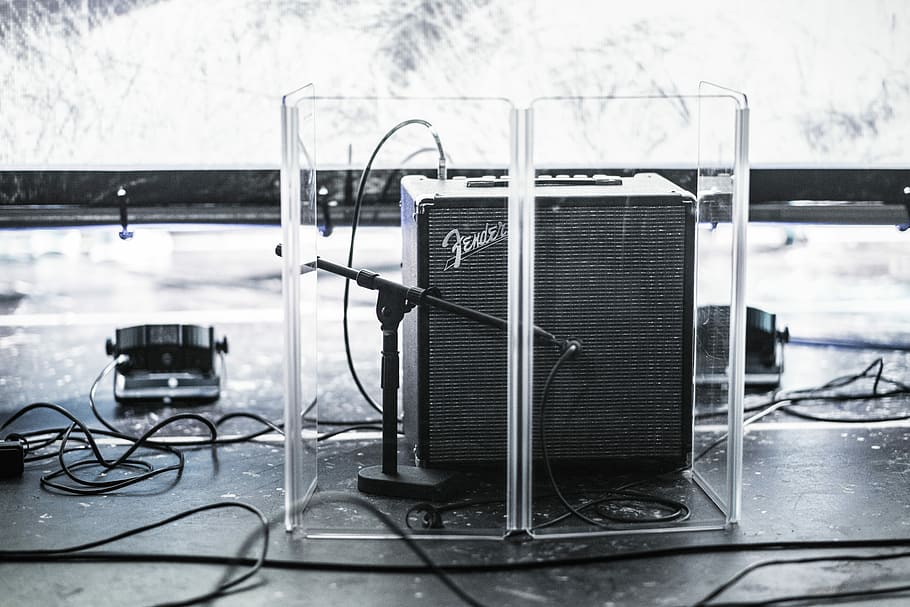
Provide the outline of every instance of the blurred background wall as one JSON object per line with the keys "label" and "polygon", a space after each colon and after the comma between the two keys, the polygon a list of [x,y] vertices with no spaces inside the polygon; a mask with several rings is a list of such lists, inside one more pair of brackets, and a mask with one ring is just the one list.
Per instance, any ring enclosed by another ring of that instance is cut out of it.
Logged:
{"label": "blurred background wall", "polygon": [[[910,129],[910,18],[903,0],[832,0],[739,2],[650,0],[633,2],[586,2],[575,0],[378,0],[366,2],[331,0],[0,0],[0,166],[276,166],[279,158],[278,107],[280,96],[307,82],[315,82],[319,95],[484,95],[524,100],[541,95],[670,94],[695,93],[700,79],[716,81],[748,92],[753,110],[752,159],[759,164],[884,165],[910,162],[904,139]],[[696,120],[689,108],[681,108],[681,120]],[[321,132],[332,133],[332,123],[322,124]]]}

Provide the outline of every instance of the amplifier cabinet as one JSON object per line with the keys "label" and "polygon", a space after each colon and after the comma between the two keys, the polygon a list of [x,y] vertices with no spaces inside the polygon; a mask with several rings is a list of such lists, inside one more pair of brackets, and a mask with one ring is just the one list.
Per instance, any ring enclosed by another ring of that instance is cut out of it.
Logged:
{"label": "amplifier cabinet", "polygon": [[[678,467],[688,464],[692,438],[695,237],[696,205],[693,196],[657,174],[641,173],[633,177],[539,178],[536,187],[535,279],[535,324],[563,339],[574,338],[583,342],[583,354],[564,365],[552,387],[546,410],[547,451],[554,460],[575,464],[609,464],[617,469]],[[405,431],[419,464],[439,468],[502,464],[506,457],[507,343],[505,333],[422,305],[406,315],[403,327],[403,371],[402,396]],[[402,178],[403,274],[405,284],[438,288],[446,299],[504,318],[507,313],[507,181],[500,178],[438,180],[416,176]],[[558,354],[554,345],[539,343],[534,351],[534,450],[539,457],[540,401],[544,381]]]}

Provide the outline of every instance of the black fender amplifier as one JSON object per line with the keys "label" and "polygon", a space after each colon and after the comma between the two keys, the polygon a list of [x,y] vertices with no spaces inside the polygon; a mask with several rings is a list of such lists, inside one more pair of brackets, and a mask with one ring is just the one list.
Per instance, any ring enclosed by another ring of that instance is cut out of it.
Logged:
{"label": "black fender amplifier", "polygon": [[[576,463],[609,461],[619,467],[675,467],[687,464],[692,440],[695,235],[696,207],[694,196],[657,174],[641,173],[631,177],[539,177],[536,185],[535,324],[563,339],[574,338],[583,342],[583,355],[563,366],[546,407],[547,452],[555,460]],[[500,464],[506,460],[507,351],[505,333],[428,307],[419,307],[406,316],[403,327],[403,374],[402,395],[405,430],[420,465],[442,467]],[[446,299],[504,318],[507,313],[507,180],[494,178],[435,180],[419,176],[402,178],[403,277],[406,284],[438,288]],[[546,376],[559,354],[552,345],[537,344],[534,355],[534,450],[539,455],[540,397]]]}

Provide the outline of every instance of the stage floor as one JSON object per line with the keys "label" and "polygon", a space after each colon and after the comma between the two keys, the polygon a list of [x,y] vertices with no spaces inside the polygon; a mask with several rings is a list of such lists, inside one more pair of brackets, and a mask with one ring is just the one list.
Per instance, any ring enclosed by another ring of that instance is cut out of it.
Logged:
{"label": "stage floor", "polygon": [[[747,434],[743,521],[731,530],[575,540],[536,540],[524,543],[462,539],[458,541],[427,540],[420,543],[438,565],[455,568],[454,580],[485,605],[691,605],[748,563],[785,556],[879,553],[868,549],[726,552],[612,561],[610,556],[648,548],[785,541],[854,540],[910,537],[908,427],[799,427],[768,424]],[[238,500],[257,506],[270,516],[279,516],[283,505],[281,445],[261,443],[189,451],[181,479],[167,478],[105,497],[55,495],[39,487],[40,466],[30,466],[21,480],[3,481],[0,502],[4,512],[4,549],[30,549],[62,546],[93,540],[213,501]],[[246,535],[255,528],[255,518],[242,512],[212,512],[109,546],[104,550],[161,554],[161,562],[129,562],[126,558],[100,563],[7,563],[0,584],[5,604],[148,604],[187,597],[212,588],[224,571],[224,566],[179,563],[177,555],[233,556]],[[462,602],[428,572],[414,572],[420,561],[398,540],[306,539],[276,530],[270,539],[270,566],[258,576],[259,587],[218,600],[218,604],[458,605]],[[759,600],[787,594],[894,585],[908,579],[907,560],[780,566],[757,573],[722,598],[726,600]],[[478,573],[483,564],[530,563],[569,558],[574,564]],[[349,517],[351,507],[327,504],[318,507],[317,517]],[[906,604],[907,596],[877,599],[876,604]],[[470,573],[456,572],[467,565]]]}
{"label": "stage floor", "polygon": [[[783,557],[876,554],[899,549],[853,546],[850,541],[910,538],[910,421],[872,424],[809,422],[777,413],[749,427],[744,446],[743,518],[728,530],[520,542],[470,539],[421,541],[420,546],[477,600],[487,605],[692,605],[747,564]],[[213,258],[233,269],[215,278],[192,276],[198,256],[178,234],[168,266],[128,267],[58,254],[5,259],[0,315],[0,422],[30,401],[55,401],[90,422],[86,393],[90,382],[107,361],[103,341],[131,319],[191,311],[202,313],[185,321],[212,324],[231,340],[227,387],[219,403],[192,409],[210,416],[249,409],[275,421],[281,417],[280,279],[267,254],[250,261],[243,250]],[[29,464],[22,479],[0,481],[4,550],[48,548],[86,542],[214,501],[243,501],[279,518],[284,504],[283,449],[278,435],[257,442],[186,450],[186,469],[103,497],[63,495],[40,488],[39,477],[57,465],[52,461]],[[232,557],[256,523],[252,515],[234,510],[205,513],[98,550],[161,555],[134,562],[126,556],[101,562],[53,563],[4,563],[0,586],[4,604],[147,604],[178,600],[211,589],[225,571],[224,565],[182,562],[193,556]],[[460,600],[399,540],[308,539],[275,526],[269,542],[269,561],[253,588],[219,599],[216,604],[461,605]],[[756,304],[778,313],[795,334],[832,335],[907,342],[910,324],[902,306],[908,290],[901,268],[864,283],[861,293],[850,286],[864,270],[843,270],[850,258],[865,270],[883,263],[873,247],[859,247],[834,258],[817,250],[780,247],[755,251],[751,272],[768,278],[752,282]],[[760,601],[779,596],[899,585],[910,579],[910,558],[886,560],[782,565],[759,570],[720,598],[721,602]],[[361,402],[346,373],[339,326],[340,282],[327,280],[320,310],[320,382],[324,387],[321,415],[351,418],[376,416]],[[898,352],[791,346],[786,349],[785,388],[815,386],[841,374],[857,372],[882,356],[887,376],[910,379],[910,355]],[[320,446],[324,487],[355,493],[357,466],[379,461],[376,435],[348,435]],[[352,319],[357,366],[372,392],[377,393],[379,339],[370,295],[357,293]],[[114,403],[108,377],[98,392],[99,411],[121,427],[134,433],[177,410],[120,407]],[[395,276],[396,231],[367,230],[358,258],[375,270]],[[306,514],[312,527],[350,528],[352,519],[375,529],[380,527],[361,507],[324,502]],[[798,542],[840,542],[834,549],[712,551],[696,553],[694,546]],[[856,416],[910,412],[903,398],[884,403],[825,407],[815,412]],[[36,413],[14,427],[18,431],[60,424],[52,413]],[[816,292],[831,295],[817,306],[793,290],[811,279]],[[637,551],[688,546],[686,554],[632,557]],[[404,502],[377,502],[401,525]],[[343,260],[343,238],[327,240],[325,254]],[[906,594],[875,598],[876,604],[905,604],[910,598]],[[199,428],[188,422],[173,428],[175,434],[193,435]],[[258,429],[252,422],[238,421],[231,434]],[[831,276],[822,280],[817,269],[831,263]],[[771,283],[783,262],[789,273]],[[456,514],[449,521],[457,524],[471,518]]]}

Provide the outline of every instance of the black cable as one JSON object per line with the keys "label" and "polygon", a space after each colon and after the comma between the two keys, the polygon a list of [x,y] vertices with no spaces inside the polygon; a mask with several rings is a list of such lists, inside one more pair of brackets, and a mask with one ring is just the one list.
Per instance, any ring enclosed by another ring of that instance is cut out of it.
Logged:
{"label": "black cable", "polygon": [[[687,519],[690,513],[688,506],[680,501],[649,494],[634,492],[616,492],[601,500],[596,507],[598,514],[607,519],[619,523],[655,523],[679,521]],[[622,504],[629,504],[631,503],[656,505],[667,513],[645,517],[634,515],[624,515],[616,512],[606,507],[607,505]]]}
{"label": "black cable", "polygon": [[[96,415],[108,430],[91,429],[63,407],[52,403],[33,403],[18,410],[0,426],[0,431],[32,411],[40,409],[51,410],[71,421],[69,427],[37,430],[9,435],[26,441],[26,463],[57,457],[59,468],[40,477],[40,485],[67,493],[81,495],[99,495],[125,488],[169,472],[176,472],[178,479],[185,466],[185,455],[174,447],[180,445],[208,445],[217,441],[217,425],[234,418],[244,417],[253,419],[281,432],[280,428],[256,414],[243,412],[229,413],[213,423],[203,416],[191,413],[180,413],[162,420],[138,437],[122,433],[102,418],[95,407],[93,396],[99,382],[113,367],[115,361],[103,370],[94,381],[90,390],[90,403]],[[195,421],[204,425],[209,432],[208,438],[166,443],[150,439],[165,427],[183,420]],[[95,439],[97,433],[126,441],[129,446],[117,459],[109,460],[103,457]],[[117,469],[139,472],[121,479],[99,481],[80,477],[75,471],[99,466],[109,471]],[[141,447],[166,453],[178,458],[176,463],[158,468],[142,460],[130,457]],[[90,451],[92,456],[73,462],[67,462],[66,454]],[[221,440],[219,444],[244,441],[268,430],[252,435]],[[58,441],[60,445],[54,453],[34,454]],[[30,441],[30,436],[52,435],[44,440]],[[67,448],[70,441],[81,443],[79,447]],[[61,482],[55,479],[66,476],[70,482]]]}
{"label": "black cable", "polygon": [[[58,456],[59,470],[42,476],[40,480],[41,484],[66,492],[82,495],[102,495],[138,483],[171,471],[176,471],[178,479],[182,473],[185,463],[185,456],[178,450],[160,445],[144,444],[147,439],[175,420],[168,419],[155,426],[138,440],[130,445],[124,453],[114,461],[107,461],[102,458],[86,459],[69,464],[65,460],[67,442],[76,424],[72,424],[62,438]],[[146,472],[120,480],[94,481],[81,478],[74,474],[75,469],[100,466],[110,470],[126,467],[131,468],[145,469]],[[178,463],[156,469],[143,460],[129,459],[131,454],[143,447],[170,453],[178,458]],[[77,485],[83,485],[85,489],[72,485],[62,484],[52,480],[63,475],[67,477]],[[86,438],[95,453],[94,439],[88,429],[82,426]]]}
{"label": "black cable", "polygon": [[[262,569],[380,574],[418,574],[427,572],[458,573],[482,573],[532,571],[562,567],[592,566],[608,563],[720,553],[725,554],[788,550],[896,547],[908,547],[910,538],[867,540],[833,540],[765,542],[745,544],[711,544],[689,545],[591,555],[575,555],[535,560],[476,563],[472,562],[441,565],[432,562],[434,569],[423,559],[422,565],[393,565],[373,562],[365,563],[310,561],[261,558],[257,560],[239,557],[129,552],[107,552],[59,553],[53,550],[39,551],[0,550],[0,563],[46,562],[153,562],[230,566],[229,573],[239,566],[257,566]],[[903,586],[876,588],[825,594],[809,594],[754,602],[710,603],[711,607],[739,605],[769,605],[802,600],[846,598],[860,596],[889,594],[906,591],[907,587]],[[849,555],[807,558],[822,560],[884,560],[901,557],[898,552],[874,555]],[[247,550],[257,535],[250,535],[241,551]],[[246,506],[239,502],[229,502],[224,505]],[[806,559],[793,559],[786,562],[800,562]],[[696,604],[704,605],[707,597]],[[751,564],[747,569],[754,570],[755,566]],[[266,524],[274,524],[277,517]],[[723,585],[729,589],[729,581]],[[195,598],[197,602],[207,599]],[[180,604],[191,604],[189,600]]]}
{"label": "black cable", "polygon": [[308,416],[306,415],[317,405],[317,399],[314,398],[302,413],[302,418],[303,422],[332,426],[358,425],[363,424],[381,424],[382,422],[381,418],[371,419],[339,420],[326,420],[318,419],[318,417]]}
{"label": "black cable", "polygon": [[[786,395],[811,395],[829,389],[847,386],[863,378],[870,377],[870,373],[875,370],[874,376],[873,394],[877,392],[878,385],[881,381],[903,389],[910,390],[910,386],[883,376],[884,359],[878,358],[858,373],[840,376],[833,379],[820,386],[792,390],[780,392],[776,390],[769,392],[772,396],[771,400],[765,403],[745,407],[743,412],[751,412],[760,410],[784,400],[789,400]],[[702,413],[696,417],[705,418],[729,414],[729,410],[726,408]]]}
{"label": "black cable", "polygon": [[[581,350],[577,342],[568,341],[566,348],[554,364],[549,373],[545,382],[541,398],[540,413],[540,436],[541,454],[549,482],[554,494],[570,514],[591,525],[609,530],[609,525],[585,515],[582,511],[595,505],[600,515],[615,522],[624,523],[653,523],[683,520],[689,516],[690,510],[684,503],[672,499],[619,489],[600,499],[587,502],[580,507],[574,506],[570,503],[558,485],[553,470],[547,446],[546,431],[546,407],[554,380],[563,364]],[[617,514],[604,507],[604,504],[629,503],[631,502],[652,503],[658,507],[669,510],[667,514],[644,518]],[[549,521],[544,526],[554,523]],[[564,516],[557,520],[564,520]]]}
{"label": "black cable", "polygon": [[[205,424],[212,423],[216,428],[233,419],[242,418],[253,420],[266,427],[259,431],[235,437],[219,438],[215,432],[211,437],[202,439],[190,438],[183,440],[170,440],[165,443],[160,443],[171,447],[182,446],[201,446],[234,444],[247,442],[273,431],[283,435],[283,422],[276,423],[256,413],[242,411],[224,414],[212,422],[202,415],[191,413],[178,414],[184,419],[192,419]],[[108,364],[94,380],[89,391],[89,402],[91,410],[96,419],[109,430],[128,440],[138,440],[137,436],[133,437],[118,429],[102,416],[96,405],[94,398],[99,382],[116,366],[117,358],[112,363]],[[322,425],[348,426],[353,427],[381,423],[381,420],[364,419],[366,420],[330,420],[318,421]],[[317,401],[313,399],[304,412],[304,414],[312,410]],[[328,437],[343,433],[338,431],[330,432]],[[317,421],[316,417],[308,419],[304,417],[305,421]]]}
{"label": "black cable", "polygon": [[[95,418],[109,431],[115,433],[118,437],[135,442],[140,439],[119,429],[102,416],[95,403],[95,394],[102,379],[109,373],[125,358],[118,356],[108,363],[91,384],[88,397],[90,408]],[[200,414],[192,413],[181,413],[167,419],[171,420],[182,419],[194,420],[208,427],[210,431],[210,437],[202,440],[173,441],[166,444],[171,447],[184,445],[213,444],[218,440],[216,426],[218,422],[213,422]],[[164,444],[156,441],[146,441],[150,445],[157,445]],[[256,414],[248,414],[251,416]]]}
{"label": "black cable", "polygon": [[[89,404],[94,415],[106,429],[92,429],[64,408],[53,403],[32,403],[20,409],[0,425],[0,431],[35,409],[48,409],[61,415],[71,422],[67,427],[42,429],[9,434],[8,438],[24,441],[27,463],[56,458],[60,468],[40,476],[41,486],[76,495],[100,495],[128,487],[169,472],[175,472],[178,480],[185,466],[185,455],[176,447],[193,447],[234,444],[247,442],[270,432],[283,433],[283,424],[275,423],[260,415],[250,412],[232,412],[222,415],[214,421],[195,413],[179,413],[161,420],[140,436],[134,436],[121,431],[102,416],[96,405],[94,398],[99,383],[118,364],[119,357],[107,365],[93,381],[89,391]],[[163,441],[153,440],[153,436],[169,425],[184,420],[194,421],[206,427],[209,436]],[[218,437],[218,427],[234,419],[250,419],[264,426],[262,430],[235,437]],[[128,446],[125,452],[113,461],[103,458],[94,435],[108,436],[126,442]],[[156,450],[175,456],[177,463],[157,468],[143,460],[130,457],[141,448]],[[133,473],[123,479],[98,481],[80,477],[76,471],[100,466],[109,471],[116,469]],[[318,442],[355,430],[376,429],[376,425],[357,423],[317,436]],[[66,456],[74,453],[90,451],[90,456],[76,461],[68,461]],[[49,454],[39,452],[59,442],[57,449]],[[60,482],[60,477],[66,477],[70,482]],[[314,400],[306,410],[311,410],[315,404]],[[75,447],[69,447],[71,442],[80,443]]]}
{"label": "black cable", "polygon": [[[547,449],[546,436],[546,407],[553,381],[563,364],[581,350],[580,344],[572,339],[562,342],[563,351],[551,369],[544,385],[540,409],[541,454],[546,468],[549,483],[555,495],[566,509],[566,513],[533,527],[536,531],[556,524],[571,516],[576,516],[590,524],[605,528],[610,527],[583,514],[588,508],[597,507],[600,516],[618,523],[655,523],[686,520],[691,513],[689,507],[682,501],[628,490],[651,479],[642,479],[624,484],[610,490],[605,496],[587,501],[577,506],[571,505],[556,481]],[[408,529],[414,529],[410,519],[416,514],[420,516],[422,528],[444,528],[442,513],[475,506],[503,502],[502,496],[497,497],[466,500],[440,505],[423,502],[414,505],[406,511],[404,519]],[[604,504],[627,504],[632,502],[651,505],[667,513],[644,517],[618,514]],[[662,475],[678,473],[686,468],[677,468]]]}
{"label": "black cable", "polygon": [[[803,419],[812,421],[834,423],[857,424],[884,423],[884,422],[905,421],[910,419],[910,414],[904,414],[888,416],[853,418],[827,417],[799,411],[788,406],[782,409],[786,414]],[[870,400],[884,398],[890,395],[887,394],[871,397],[851,399],[852,400]],[[847,399],[827,399],[833,402],[845,402]],[[907,394],[903,392],[891,394]]]}
{"label": "black cable", "polygon": [[347,427],[321,434],[318,436],[317,441],[323,441],[348,432],[363,430],[368,430],[381,431],[382,427],[377,425],[367,424],[359,424]]}
{"label": "black cable", "polygon": [[[224,444],[246,442],[268,433],[270,430],[283,435],[284,431],[284,422],[273,422],[262,416],[249,412],[232,412],[219,417],[214,423],[216,427],[220,427],[223,423],[234,418],[248,418],[267,427],[263,430],[241,436],[217,439],[214,444]],[[319,435],[318,440],[322,440],[352,430],[363,429],[368,426],[375,426],[381,424],[381,419],[322,420],[315,417],[309,417],[303,416],[302,421],[323,426],[344,426],[345,428]],[[315,398],[314,400],[304,413],[310,411],[315,403]],[[180,446],[196,444],[176,442]],[[176,444],[169,441],[171,445]]]}
{"label": "black cable", "polygon": [[[884,538],[867,540],[819,540],[762,542],[739,544],[724,543],[712,544],[694,544],[624,551],[606,554],[576,554],[540,559],[452,563],[438,566],[444,571],[459,574],[533,571],[565,567],[582,567],[608,563],[709,554],[722,554],[800,550],[829,550],[849,548],[864,549],[906,547],[910,546],[910,538]],[[153,562],[157,561],[234,566],[251,565],[251,559],[225,556],[208,556],[192,554],[97,552],[66,555],[25,555],[15,550],[0,550],[0,563],[15,563],[21,561],[52,562],[57,561],[108,561],[113,560]],[[348,561],[308,561],[295,559],[266,559],[262,568],[271,569],[352,573],[401,574],[419,574],[428,572],[427,565],[403,564],[391,564],[375,561],[359,563]]]}
{"label": "black cable", "polygon": [[888,587],[833,592],[783,596],[770,599],[754,601],[720,602],[711,602],[716,598],[739,582],[750,573],[766,567],[781,565],[839,561],[841,562],[879,561],[906,558],[910,557],[909,551],[886,554],[866,555],[842,555],[801,557],[789,559],[775,559],[753,563],[743,568],[696,603],[693,607],[705,607],[709,604],[715,607],[738,605],[746,606],[773,605],[790,602],[810,600],[816,601],[896,593],[910,590],[910,584]]}
{"label": "black cable", "polygon": [[316,418],[303,418],[303,421],[312,424],[316,424],[320,426],[342,426],[365,425],[380,425],[382,421],[381,419],[368,419],[334,420],[320,420]]}
{"label": "black cable", "polygon": [[274,422],[264,417],[254,413],[248,412],[233,412],[221,416],[213,422],[216,428],[219,428],[226,422],[236,418],[243,418],[252,420],[264,426],[263,429],[243,435],[223,438],[219,437],[212,441],[207,441],[203,442],[190,440],[180,441],[168,441],[168,444],[180,446],[201,446],[213,444],[218,445],[223,445],[249,442],[259,437],[273,432],[284,435],[283,422]]}
{"label": "black cable", "polygon": [[[405,513],[405,523],[410,530],[418,530],[410,523],[413,516],[420,515],[421,529],[437,529],[446,528],[441,514],[481,505],[504,503],[504,498],[500,496],[458,501],[440,505],[424,502],[413,505]],[[622,484],[610,490],[606,495],[586,501],[574,507],[577,511],[583,511],[614,499],[630,488],[652,480],[652,477]],[[666,519],[663,515],[652,518],[645,522],[659,522],[665,520],[679,520],[688,516],[690,510],[684,503],[674,500],[666,500],[665,504],[657,504],[673,509]],[[533,526],[531,531],[537,531],[555,525],[572,516],[572,512],[568,512]],[[634,498],[654,502],[666,499],[646,494],[634,494]],[[622,517],[616,517],[617,522],[643,522],[638,516],[632,520],[626,520]],[[536,499],[547,499],[556,494],[535,494]],[[657,476],[664,476],[677,473],[686,468],[679,468]],[[610,518],[613,512],[601,515]]]}
{"label": "black cable", "polygon": [[[55,433],[51,437],[33,441],[30,437],[37,436],[43,436],[51,432],[46,430],[20,433],[12,433],[8,435],[5,440],[18,440],[23,444],[25,452],[24,463],[48,459],[52,457],[56,457],[57,453],[53,453],[38,455],[31,455],[55,443],[62,438],[66,430],[65,428],[55,429]],[[86,450],[87,446],[71,448],[71,452],[75,451]],[[82,440],[75,437],[73,440],[77,442]]]}
{"label": "black cable", "polygon": [[882,343],[863,340],[851,340],[839,338],[805,338],[797,336],[790,336],[787,344],[810,347],[828,347],[845,349],[866,350],[898,351],[903,352],[910,352],[910,344]]}
{"label": "black cable", "polygon": [[570,503],[562,493],[555,478],[547,449],[546,432],[546,406],[553,381],[561,366],[570,358],[575,356],[578,349],[574,344],[567,347],[551,368],[544,385],[541,401],[540,413],[541,417],[540,429],[541,435],[541,452],[549,482],[556,496],[566,509],[576,517],[594,526],[603,526],[603,524],[588,517]]}
{"label": "black cable", "polygon": [[[269,539],[269,521],[260,509],[242,502],[215,502],[186,510],[161,520],[124,531],[102,539],[66,547],[34,550],[0,550],[0,562],[14,562],[26,560],[42,560],[46,558],[53,561],[72,560],[65,557],[108,544],[155,529],[160,528],[177,521],[202,512],[219,509],[238,508],[255,514],[259,520],[256,537],[262,536],[262,547],[259,555],[247,571],[231,579],[221,580],[214,590],[186,599],[157,603],[157,607],[175,607],[200,603],[219,597],[255,575],[261,570],[267,559]],[[244,552],[249,546],[245,544]],[[91,552],[83,556],[91,556]]]}
{"label": "black cable", "polygon": [[[139,437],[132,437],[101,429],[90,429],[63,408],[51,403],[33,403],[16,413],[15,419],[35,408],[48,408],[63,415],[74,422],[65,428],[43,429],[24,433],[10,434],[7,438],[27,438],[28,434],[39,435],[55,433],[52,439],[62,441],[56,451],[51,453],[27,456],[24,462],[33,462],[54,458],[58,460],[59,468],[39,477],[42,486],[77,495],[103,495],[139,483],[168,472],[176,472],[178,479],[185,466],[185,458],[182,452],[166,443],[149,440],[152,436],[168,425],[181,420],[181,416],[168,417]],[[122,479],[100,481],[81,478],[74,471],[100,466],[108,470],[123,469],[140,472]],[[95,438],[96,433],[126,441],[129,448],[115,460],[107,460],[102,457]],[[132,454],[142,447],[166,452],[176,457],[178,461],[174,464],[157,468],[143,460],[131,458]],[[347,432],[359,430],[380,430],[379,426],[367,425],[354,425],[317,436],[317,441],[323,441]],[[233,439],[222,439],[215,443],[220,445],[245,441],[271,430],[267,429],[260,432]],[[64,459],[67,454],[90,451],[92,457],[71,462]],[[212,445],[212,441],[196,441],[191,443],[176,443],[185,446]],[[66,476],[73,483],[61,483],[55,479]],[[67,447],[72,440],[83,444],[78,447]],[[247,417],[256,415],[237,413],[233,417]],[[32,453],[37,450],[32,446],[26,453]],[[80,432],[84,436],[74,436],[72,432]],[[42,441],[43,448],[49,446],[46,441]],[[6,423],[12,423],[13,417]]]}
{"label": "black cable", "polygon": [[[179,477],[185,465],[184,453],[168,445],[149,440],[159,431],[174,422],[186,419],[197,421],[197,417],[190,414],[179,414],[161,421],[137,438],[110,431],[94,431],[129,442],[129,448],[114,461],[104,458],[95,440],[93,432],[81,421],[61,406],[51,403],[32,403],[18,411],[0,426],[0,431],[33,410],[44,409],[54,411],[72,422],[63,432],[59,449],[56,454],[60,468],[41,477],[41,484],[64,492],[82,495],[97,495],[123,488],[174,470]],[[96,481],[80,478],[73,471],[91,466],[99,466],[109,470],[121,468],[142,469],[146,471],[120,480]],[[177,463],[156,469],[146,462],[129,457],[141,447],[168,453],[176,457]],[[66,446],[74,431],[81,432],[80,442],[87,446],[93,457],[70,463],[66,461],[65,455],[74,451]],[[214,438],[217,432],[213,424],[202,418]],[[64,475],[71,480],[72,484],[58,482],[53,480]],[[55,429],[49,432],[59,432]]]}
{"label": "black cable", "polygon": [[[234,412],[221,416],[215,423],[216,427],[233,418],[248,418],[267,426],[264,430],[242,436],[223,439],[218,439],[217,444],[225,444],[233,442],[245,442],[267,433],[271,430],[280,434],[284,435],[283,423],[274,423],[260,415],[248,412]],[[381,420],[329,420],[323,421],[310,418],[319,425],[340,426],[345,427],[321,434],[317,436],[317,441],[323,441],[338,435],[357,430],[373,430],[380,429]],[[305,422],[310,420],[303,418]]]}
{"label": "black cable", "polygon": [[[764,404],[760,412],[743,422],[743,428],[778,410],[795,417],[822,422],[835,423],[849,423],[864,424],[905,420],[910,419],[910,414],[903,414],[894,416],[850,418],[824,417],[803,412],[793,409],[792,405],[814,401],[831,402],[856,402],[881,399],[893,396],[910,394],[910,391],[902,389],[876,394],[840,395],[826,395],[781,398]],[[727,434],[725,433],[705,447],[693,458],[696,462],[727,439]]]}
{"label": "black cable", "polygon": [[[28,463],[50,459],[58,457],[58,453],[56,452],[28,457],[24,459],[24,463]],[[66,453],[83,452],[87,450],[88,446],[83,446],[81,447],[74,447],[63,451]],[[71,440],[82,442],[81,439],[73,438]]]}
{"label": "black cable", "polygon": [[[400,527],[387,515],[366,499],[345,493],[331,491],[315,494],[307,501],[292,505],[292,510],[299,512],[304,510],[321,502],[346,502],[367,510],[387,528],[404,541],[407,546],[423,563],[426,569],[433,574],[461,600],[466,604],[475,607],[483,607],[483,604],[465,591],[455,583],[444,569],[435,563],[429,555],[405,530]],[[248,535],[238,552],[243,553],[255,541],[260,530],[258,529]],[[274,524],[284,519],[284,513],[279,513],[269,523]],[[233,569],[228,569],[224,575],[228,577]]]}
{"label": "black cable", "polygon": [[867,588],[850,591],[844,591],[824,593],[808,593],[800,595],[793,595],[764,600],[723,602],[711,603],[712,607],[767,607],[789,603],[804,603],[808,601],[814,604],[829,604],[842,599],[857,598],[864,600],[869,600],[874,596],[891,595],[910,591],[910,584],[876,588]]}
{"label": "black cable", "polygon": [[[645,479],[632,483],[626,484],[611,490],[605,495],[598,498],[592,499],[575,506],[575,510],[582,512],[593,507],[597,509],[599,515],[618,523],[652,523],[669,522],[686,520],[691,514],[689,507],[681,501],[654,495],[634,492],[628,492],[624,490],[652,479]],[[639,516],[626,516],[618,514],[601,506],[606,503],[627,503],[633,501],[646,504],[648,503],[667,510],[667,514],[650,516],[646,518]],[[573,511],[568,511],[556,517],[536,525],[531,529],[536,531],[548,527],[553,526],[574,515]],[[680,468],[658,476],[677,473],[687,468]]]}
{"label": "black cable", "polygon": [[[690,514],[689,507],[679,501],[659,497],[648,494],[641,494],[634,496],[643,503],[657,503],[668,510],[668,514],[653,516],[647,518],[617,515],[608,510],[601,511],[599,506],[608,501],[622,501],[623,499],[617,492],[587,501],[575,506],[575,510],[582,512],[593,507],[598,509],[598,514],[615,522],[622,523],[649,523],[668,522],[685,520]],[[553,526],[573,516],[574,512],[568,511],[556,517],[534,526],[531,530],[536,531]]]}
{"label": "black cable", "polygon": [[[745,411],[760,411],[743,422],[743,428],[779,410],[789,415],[803,419],[822,422],[863,424],[910,420],[910,413],[896,415],[873,417],[831,417],[813,414],[794,408],[794,405],[815,402],[856,402],[881,399],[910,394],[910,385],[884,376],[884,361],[879,357],[859,373],[837,377],[818,387],[793,390],[782,394],[765,403],[746,408]],[[873,378],[872,393],[846,394],[824,394],[825,391],[849,386],[865,378]],[[701,449],[694,457],[695,462],[728,439],[725,433]],[[888,384],[896,388],[886,391],[879,391],[880,384]]]}
{"label": "black cable", "polygon": [[[360,177],[352,218],[350,243],[347,261],[347,266],[352,266],[353,262],[355,239],[365,192],[366,183],[374,161],[378,153],[387,140],[399,130],[411,124],[418,124],[429,129],[435,141],[439,154],[439,179],[445,179],[445,153],[438,135],[430,122],[420,119],[410,119],[401,122],[388,131],[381,139],[373,151]],[[345,279],[343,302],[343,338],[348,368],[352,378],[360,393],[370,407],[380,413],[382,409],[365,389],[355,369],[351,347],[348,317],[350,286],[350,281]]]}

